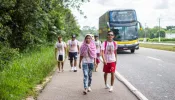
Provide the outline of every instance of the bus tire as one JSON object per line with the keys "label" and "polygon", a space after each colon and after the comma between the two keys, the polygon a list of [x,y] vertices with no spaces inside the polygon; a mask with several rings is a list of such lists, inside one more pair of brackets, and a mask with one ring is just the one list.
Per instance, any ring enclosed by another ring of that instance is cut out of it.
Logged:
{"label": "bus tire", "polygon": [[131,49],[131,53],[134,53],[135,51],[135,49]]}

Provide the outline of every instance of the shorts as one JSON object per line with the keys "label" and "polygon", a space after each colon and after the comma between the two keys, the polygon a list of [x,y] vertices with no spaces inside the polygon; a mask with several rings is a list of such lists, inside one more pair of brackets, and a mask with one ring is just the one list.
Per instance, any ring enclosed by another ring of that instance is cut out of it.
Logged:
{"label": "shorts", "polygon": [[57,61],[59,62],[63,62],[64,61],[63,56],[64,55],[58,55]]}
{"label": "shorts", "polygon": [[77,60],[78,53],[76,52],[69,52],[69,60],[74,60],[72,59]]}
{"label": "shorts", "polygon": [[96,63],[99,64],[100,62],[100,53],[97,53]]}
{"label": "shorts", "polygon": [[116,69],[116,62],[110,62],[112,63],[107,63],[107,65],[104,65],[103,70],[103,72],[108,73],[114,73]]}

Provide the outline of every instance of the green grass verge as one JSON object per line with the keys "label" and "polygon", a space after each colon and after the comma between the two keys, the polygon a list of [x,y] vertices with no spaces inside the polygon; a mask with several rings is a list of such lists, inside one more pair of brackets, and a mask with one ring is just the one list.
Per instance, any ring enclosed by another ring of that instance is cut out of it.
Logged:
{"label": "green grass verge", "polygon": [[34,51],[29,54],[26,54],[24,55],[20,58],[13,61],[10,65],[10,67],[5,69],[1,72],[0,73],[0,100],[19,100],[23,99],[27,96],[33,94],[34,94],[34,88],[37,84],[41,83],[44,78],[53,70],[55,62],[54,57],[54,48],[52,47],[50,47],[46,46],[48,47],[43,47],[38,51]]}
{"label": "green grass verge", "polygon": [[140,43],[140,45],[139,43],[140,47],[150,48],[155,49],[164,50],[171,51],[175,51],[175,46],[166,45],[156,44],[146,44]]}

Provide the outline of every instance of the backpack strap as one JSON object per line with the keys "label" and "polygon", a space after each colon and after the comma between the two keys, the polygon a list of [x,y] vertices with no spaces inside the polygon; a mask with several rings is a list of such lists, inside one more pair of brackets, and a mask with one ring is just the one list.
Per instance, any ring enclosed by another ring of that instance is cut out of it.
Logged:
{"label": "backpack strap", "polygon": [[104,54],[106,51],[107,41],[105,41],[105,45],[104,48],[105,46],[104,50]]}
{"label": "backpack strap", "polygon": [[114,54],[116,54],[115,47],[116,49],[116,44],[113,40],[114,48]]}

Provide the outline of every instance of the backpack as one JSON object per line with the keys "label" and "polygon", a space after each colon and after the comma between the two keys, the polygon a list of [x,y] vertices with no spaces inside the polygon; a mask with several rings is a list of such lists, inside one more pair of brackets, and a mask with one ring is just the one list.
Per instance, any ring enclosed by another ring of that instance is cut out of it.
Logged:
{"label": "backpack", "polygon": [[[106,52],[107,41],[105,41],[105,48],[104,52]],[[116,46],[117,46],[115,42],[113,40],[114,48],[116,48]],[[114,49],[114,54],[116,54],[116,51]]]}

